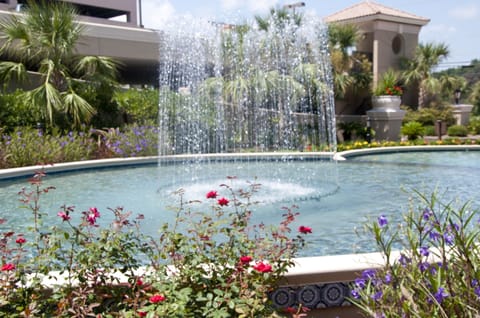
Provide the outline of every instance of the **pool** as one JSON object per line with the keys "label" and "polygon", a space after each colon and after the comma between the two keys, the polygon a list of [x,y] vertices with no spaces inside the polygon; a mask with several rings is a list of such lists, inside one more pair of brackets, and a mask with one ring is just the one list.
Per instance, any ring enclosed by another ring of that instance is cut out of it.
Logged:
{"label": "pool", "polygon": [[[373,251],[372,238],[360,234],[367,219],[374,220],[379,214],[385,214],[392,222],[401,220],[403,212],[407,211],[409,200],[415,190],[428,194],[438,191],[444,199],[470,200],[477,206],[480,198],[477,190],[480,183],[480,151],[429,151],[376,154],[352,157],[345,161],[311,160],[297,160],[286,163],[282,160],[231,161],[226,163],[199,166],[206,176],[193,178],[189,167],[180,165],[160,166],[153,164],[133,165],[121,168],[109,168],[50,174],[45,179],[45,184],[57,187],[42,198],[42,212],[48,212],[45,222],[59,222],[57,214],[63,204],[76,206],[77,215],[95,205],[102,214],[102,219],[107,225],[111,219],[107,208],[123,206],[125,210],[146,215],[142,230],[149,234],[156,235],[162,223],[173,219],[173,213],[165,208],[174,202],[169,194],[181,184],[189,198],[203,200],[206,192],[220,189],[219,184],[228,182],[226,175],[235,175],[234,187],[246,187],[246,181],[254,181],[255,176],[262,187],[256,198],[261,201],[254,209],[254,222],[276,223],[280,218],[284,206],[297,205],[300,213],[298,223],[312,227],[313,231],[306,249],[302,251],[302,256],[334,255]],[[18,191],[27,184],[26,178],[0,181],[0,215],[9,221],[1,227],[14,226],[16,232],[28,232],[25,220],[30,217],[30,211],[19,208]],[[285,174],[295,175],[291,181],[284,181]],[[178,179],[182,175],[189,178]]]}

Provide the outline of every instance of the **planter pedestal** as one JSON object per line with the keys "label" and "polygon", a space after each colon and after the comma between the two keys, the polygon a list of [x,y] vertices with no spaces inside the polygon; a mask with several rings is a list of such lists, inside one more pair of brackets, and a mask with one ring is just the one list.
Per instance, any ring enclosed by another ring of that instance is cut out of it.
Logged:
{"label": "planter pedestal", "polygon": [[464,125],[464,126],[468,125],[470,117],[470,114],[473,108],[473,105],[465,104],[456,104],[458,105],[453,105],[453,115],[456,120],[456,124],[459,125]]}
{"label": "planter pedestal", "polygon": [[369,120],[371,128],[375,131],[374,139],[378,141],[384,140],[393,141],[400,141],[400,131],[403,119],[405,115],[405,111],[400,109],[401,100],[401,96],[393,96],[387,95],[385,96],[373,96],[372,101],[373,109],[366,112]]}

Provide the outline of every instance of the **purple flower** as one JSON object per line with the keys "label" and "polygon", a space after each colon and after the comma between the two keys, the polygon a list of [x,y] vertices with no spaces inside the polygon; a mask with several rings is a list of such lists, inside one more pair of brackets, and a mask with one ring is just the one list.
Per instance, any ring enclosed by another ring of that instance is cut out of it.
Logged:
{"label": "purple flower", "polygon": [[438,239],[442,236],[439,233],[432,229],[428,234],[429,234],[429,238],[434,241],[438,241]]}
{"label": "purple flower", "polygon": [[366,280],[362,278],[359,278],[355,279],[355,285],[360,288],[362,289],[366,287]]}
{"label": "purple flower", "polygon": [[353,298],[358,299],[362,298],[361,297],[359,292],[357,291],[359,290],[354,289],[352,291],[351,289],[351,294]]}
{"label": "purple flower", "polygon": [[378,217],[378,225],[381,227],[383,227],[387,225],[388,223],[388,221],[385,215],[382,215]]}
{"label": "purple flower", "polygon": [[362,277],[363,279],[367,279],[369,280],[373,278],[375,278],[376,274],[376,270],[372,269],[367,269],[362,272]]}
{"label": "purple flower", "polygon": [[409,263],[411,262],[411,259],[403,254],[401,254],[399,259],[399,263],[404,267]]}
{"label": "purple flower", "polygon": [[386,273],[384,280],[385,284],[390,284],[392,280],[392,277],[390,273]]}
{"label": "purple flower", "polygon": [[444,299],[448,297],[449,296],[448,294],[443,287],[439,287],[437,291],[434,295],[434,296],[438,303],[442,303]]}
{"label": "purple flower", "polygon": [[423,219],[427,221],[433,216],[433,212],[428,208],[425,208],[423,212]]}
{"label": "purple flower", "polygon": [[454,243],[454,236],[450,233],[445,233],[443,237],[444,237],[445,241],[447,244],[448,245],[453,245]]}
{"label": "purple flower", "polygon": [[420,249],[420,253],[421,255],[426,257],[429,256],[429,248],[425,246],[422,246]]}
{"label": "purple flower", "polygon": [[418,269],[419,267],[420,271],[424,272],[424,271],[428,270],[429,266],[429,263],[427,262],[420,262],[418,265]]}
{"label": "purple flower", "polygon": [[374,301],[376,301],[380,300],[383,296],[383,294],[381,290],[379,291],[378,291],[371,296]]}

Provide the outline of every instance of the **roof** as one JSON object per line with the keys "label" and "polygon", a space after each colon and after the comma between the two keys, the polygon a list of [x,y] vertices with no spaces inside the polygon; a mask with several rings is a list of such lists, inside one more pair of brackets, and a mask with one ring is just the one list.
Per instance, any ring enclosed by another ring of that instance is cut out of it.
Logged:
{"label": "roof", "polygon": [[428,23],[430,20],[426,18],[380,4],[376,2],[367,0],[356,4],[323,18],[326,23],[337,22],[342,22],[363,20],[364,21],[381,19],[382,20],[400,22],[411,24],[420,25],[422,26]]}

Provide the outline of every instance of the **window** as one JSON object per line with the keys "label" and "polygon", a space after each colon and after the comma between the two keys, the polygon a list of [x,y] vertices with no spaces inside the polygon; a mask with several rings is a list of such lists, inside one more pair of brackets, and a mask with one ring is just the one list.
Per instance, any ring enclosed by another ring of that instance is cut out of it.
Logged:
{"label": "window", "polygon": [[401,35],[397,35],[393,38],[392,43],[392,50],[394,54],[398,54],[402,51],[403,47],[403,39]]}

